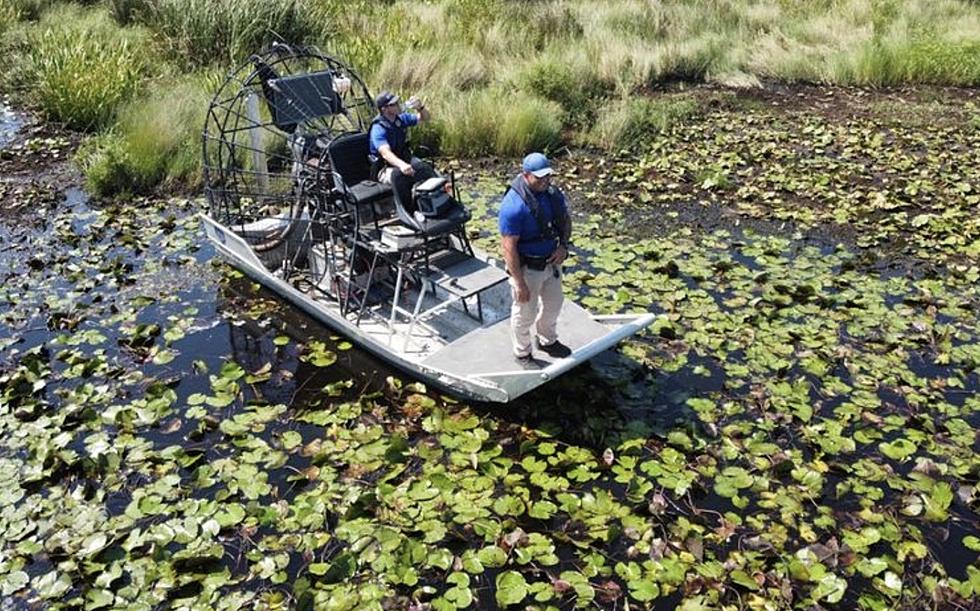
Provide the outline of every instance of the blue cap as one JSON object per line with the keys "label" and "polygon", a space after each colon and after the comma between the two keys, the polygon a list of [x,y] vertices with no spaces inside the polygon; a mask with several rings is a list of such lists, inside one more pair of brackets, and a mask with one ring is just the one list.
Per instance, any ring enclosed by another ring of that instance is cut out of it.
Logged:
{"label": "blue cap", "polygon": [[523,160],[522,167],[523,171],[528,172],[539,178],[553,174],[553,170],[549,161],[546,156],[538,152],[534,152],[527,155]]}
{"label": "blue cap", "polygon": [[389,91],[382,91],[375,99],[375,104],[378,109],[380,109],[388,105],[396,103],[399,101],[399,97],[395,94]]}

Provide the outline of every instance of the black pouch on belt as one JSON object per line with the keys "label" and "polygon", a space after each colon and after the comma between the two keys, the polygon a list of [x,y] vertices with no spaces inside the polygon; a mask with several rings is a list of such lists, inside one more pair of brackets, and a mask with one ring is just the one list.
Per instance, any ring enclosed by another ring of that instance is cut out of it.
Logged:
{"label": "black pouch on belt", "polygon": [[541,271],[547,267],[548,263],[548,257],[540,257],[522,256],[521,259],[522,263],[532,270]]}

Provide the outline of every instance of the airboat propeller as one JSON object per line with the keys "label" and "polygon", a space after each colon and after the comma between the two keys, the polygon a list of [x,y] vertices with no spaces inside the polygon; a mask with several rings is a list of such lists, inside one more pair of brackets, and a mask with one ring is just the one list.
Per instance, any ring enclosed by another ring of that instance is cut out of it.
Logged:
{"label": "airboat propeller", "polygon": [[573,353],[565,358],[541,357],[538,369],[515,368],[509,336],[510,292],[505,271],[491,258],[470,246],[465,226],[470,216],[451,177],[440,176],[435,170],[417,173],[410,190],[378,183],[368,153],[368,133],[375,110],[366,85],[349,66],[312,48],[279,44],[252,57],[228,75],[209,105],[203,136],[204,178],[208,212],[200,214],[206,233],[219,252],[260,283],[386,361],[445,390],[477,400],[508,401],[548,381],[652,323],[653,315],[594,316],[567,300],[559,320],[559,333]]}

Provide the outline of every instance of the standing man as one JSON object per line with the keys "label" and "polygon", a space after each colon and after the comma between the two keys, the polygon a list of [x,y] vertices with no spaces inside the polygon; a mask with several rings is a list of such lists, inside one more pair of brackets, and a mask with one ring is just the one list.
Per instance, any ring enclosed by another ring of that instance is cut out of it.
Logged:
{"label": "standing man", "polygon": [[407,128],[414,126],[423,121],[429,121],[431,117],[422,101],[413,96],[406,102],[407,108],[416,110],[418,114],[402,111],[398,96],[388,91],[384,91],[374,100],[379,114],[373,119],[369,134],[369,156],[378,181],[387,184],[393,184],[395,171],[406,177],[414,177],[416,172],[427,168],[425,163],[410,154],[407,139]]}
{"label": "standing man", "polygon": [[528,155],[523,160],[521,173],[515,177],[502,201],[499,216],[499,223],[505,263],[509,274],[513,299],[511,313],[512,345],[515,358],[523,366],[532,359],[531,326],[535,325],[538,348],[550,356],[558,358],[568,356],[572,350],[559,342],[557,334],[557,320],[563,301],[561,282],[561,265],[567,256],[570,244],[571,222],[564,196],[551,182],[553,173],[549,160],[543,154],[535,152]]}

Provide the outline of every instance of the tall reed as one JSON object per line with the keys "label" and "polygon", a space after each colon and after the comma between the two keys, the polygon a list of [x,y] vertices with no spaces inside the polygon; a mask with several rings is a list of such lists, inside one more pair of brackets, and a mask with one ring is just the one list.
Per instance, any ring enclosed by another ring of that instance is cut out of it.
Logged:
{"label": "tall reed", "polygon": [[600,109],[596,122],[583,135],[583,142],[607,149],[641,149],[655,138],[658,133],[668,130],[676,124],[690,117],[699,110],[699,104],[692,98],[683,96],[679,97],[665,96],[658,98],[634,98],[612,102]]}
{"label": "tall reed", "polygon": [[13,4],[7,0],[0,0],[0,38],[20,20],[21,14]]}
{"label": "tall reed", "polygon": [[444,114],[437,115],[437,122],[429,139],[437,143],[443,152],[456,156],[508,155],[522,155],[533,150],[551,150],[560,143],[561,122],[559,118],[560,110],[554,103],[517,91],[494,88],[443,96],[436,110],[444,110]]}
{"label": "tall reed", "polygon": [[195,74],[155,83],[142,96],[135,98],[120,111],[119,120],[112,132],[87,144],[80,152],[78,159],[86,177],[87,187],[97,195],[114,195],[122,193],[148,193],[161,184],[181,188],[193,186],[200,182],[200,135],[211,94],[212,77],[208,74]]}
{"label": "tall reed", "polygon": [[25,33],[25,48],[16,68],[15,81],[27,91],[27,95],[52,119],[64,122],[73,128],[93,130],[102,128],[110,124],[118,107],[136,91],[151,67],[148,50],[153,48],[145,31],[137,29],[122,30],[110,20],[104,12],[72,6],[63,6],[48,11],[38,23]]}
{"label": "tall reed", "polygon": [[565,122],[570,125],[580,125],[594,118],[596,110],[613,87],[612,83],[599,75],[585,50],[571,46],[556,47],[552,52],[544,53],[520,67],[517,77],[522,89],[531,94],[539,96],[557,103],[562,109]]}
{"label": "tall reed", "polygon": [[[279,38],[291,43],[314,43],[351,64],[376,92],[382,88],[424,96],[438,119],[413,135],[454,155],[519,155],[530,149],[580,142],[612,148],[641,146],[653,134],[696,111],[690,100],[648,99],[647,94],[669,81],[708,82],[754,87],[767,80],[857,85],[944,84],[974,86],[980,84],[980,5],[962,0],[694,0],[427,0],[101,0],[103,14],[66,7],[65,0],[0,0],[0,35],[16,61],[5,79],[29,94],[51,117],[85,128],[113,130],[94,146],[88,167],[93,184],[132,184],[141,190],[158,181],[193,180],[194,169],[179,160],[188,133],[173,128],[175,142],[151,133],[175,122],[193,123],[182,105],[193,98],[180,76],[170,105],[146,97],[127,103],[156,63],[153,50],[162,48],[181,73],[209,64],[224,70]],[[168,100],[166,80],[162,80],[157,99]],[[104,14],[131,27],[113,29]],[[128,108],[117,124],[114,115],[123,103]]]}
{"label": "tall reed", "polygon": [[3,0],[0,4],[0,12],[9,12],[17,16],[17,19],[24,20],[37,21],[46,10],[57,3],[57,0]]}
{"label": "tall reed", "polygon": [[114,0],[116,19],[134,21],[144,25],[161,35],[163,43],[172,56],[188,67],[203,66],[217,61],[226,64],[237,62],[278,40],[293,43],[309,42],[316,33],[314,15],[311,4],[306,0],[153,0],[128,0]]}

